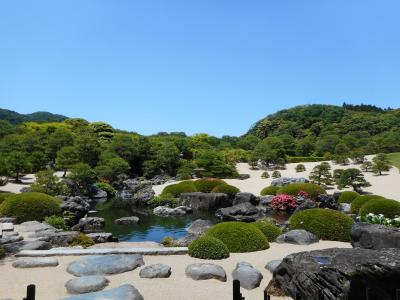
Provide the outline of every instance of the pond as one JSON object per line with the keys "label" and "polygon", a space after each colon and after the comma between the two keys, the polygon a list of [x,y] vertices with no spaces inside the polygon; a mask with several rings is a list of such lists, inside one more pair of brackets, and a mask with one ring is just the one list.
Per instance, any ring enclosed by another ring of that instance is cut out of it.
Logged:
{"label": "pond", "polygon": [[[215,217],[213,212],[199,212],[180,217],[176,216],[166,217],[157,216],[153,214],[151,209],[139,209],[133,214],[127,209],[117,208],[101,205],[96,207],[96,212],[91,213],[90,216],[95,216],[104,218],[105,222],[105,226],[104,231],[112,233],[121,241],[129,241],[134,242],[147,241],[151,241],[159,243],[166,237],[172,237],[176,239],[183,237],[187,235],[187,227],[195,220],[200,218],[210,220],[216,223],[219,222]],[[114,222],[115,219],[135,215],[140,218],[139,224],[131,225],[116,225]],[[280,222],[285,222],[289,216],[280,214],[271,214],[266,217],[270,217]]]}

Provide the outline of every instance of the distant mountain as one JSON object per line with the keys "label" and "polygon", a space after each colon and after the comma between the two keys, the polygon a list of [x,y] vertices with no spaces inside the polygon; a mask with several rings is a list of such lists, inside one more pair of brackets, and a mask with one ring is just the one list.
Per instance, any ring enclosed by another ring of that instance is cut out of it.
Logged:
{"label": "distant mountain", "polygon": [[19,124],[26,122],[61,122],[69,118],[66,118],[68,117],[62,115],[54,114],[47,112],[36,112],[29,114],[20,114],[14,111],[4,109],[0,109],[0,120],[4,120],[9,122],[14,125]]}

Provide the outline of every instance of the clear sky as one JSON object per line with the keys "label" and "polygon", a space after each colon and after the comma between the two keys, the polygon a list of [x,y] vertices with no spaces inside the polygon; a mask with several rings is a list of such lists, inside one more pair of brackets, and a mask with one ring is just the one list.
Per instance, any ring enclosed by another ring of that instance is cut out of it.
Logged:
{"label": "clear sky", "polygon": [[26,113],[37,111],[48,111],[95,121],[103,120],[118,128],[149,134],[164,131],[185,131],[190,134],[204,132],[219,136],[224,134],[237,135],[244,134],[255,121],[280,109],[308,103],[366,103],[381,106],[400,107],[400,1],[376,0],[287,0],[263,1],[243,0],[163,0],[48,0],[0,0],[0,107]]}

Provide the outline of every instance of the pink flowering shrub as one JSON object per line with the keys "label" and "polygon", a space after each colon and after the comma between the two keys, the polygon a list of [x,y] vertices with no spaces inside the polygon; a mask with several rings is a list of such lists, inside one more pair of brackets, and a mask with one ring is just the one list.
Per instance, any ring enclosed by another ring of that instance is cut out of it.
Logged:
{"label": "pink flowering shrub", "polygon": [[299,204],[296,197],[289,195],[282,194],[275,196],[272,200],[271,204],[271,208],[275,210],[284,211],[292,210],[296,209]]}

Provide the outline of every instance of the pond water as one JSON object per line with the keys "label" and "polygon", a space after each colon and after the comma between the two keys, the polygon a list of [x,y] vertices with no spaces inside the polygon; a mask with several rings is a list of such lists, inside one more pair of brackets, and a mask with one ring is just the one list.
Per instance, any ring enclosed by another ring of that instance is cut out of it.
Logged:
{"label": "pond water", "polygon": [[[138,210],[134,213],[127,209],[98,206],[95,211],[89,215],[105,218],[105,226],[104,231],[112,233],[121,241],[130,241],[134,242],[145,241],[153,241],[159,243],[166,237],[172,237],[176,239],[187,235],[187,227],[195,220],[200,218],[210,220],[216,223],[218,222],[213,213],[211,212],[199,212],[181,217],[174,216],[172,217],[162,217],[152,214],[152,209],[142,209]],[[116,225],[114,222],[115,219],[135,215],[140,218],[139,224],[131,225]],[[280,222],[286,221],[288,217],[287,215],[277,214],[272,214],[268,216]]]}

